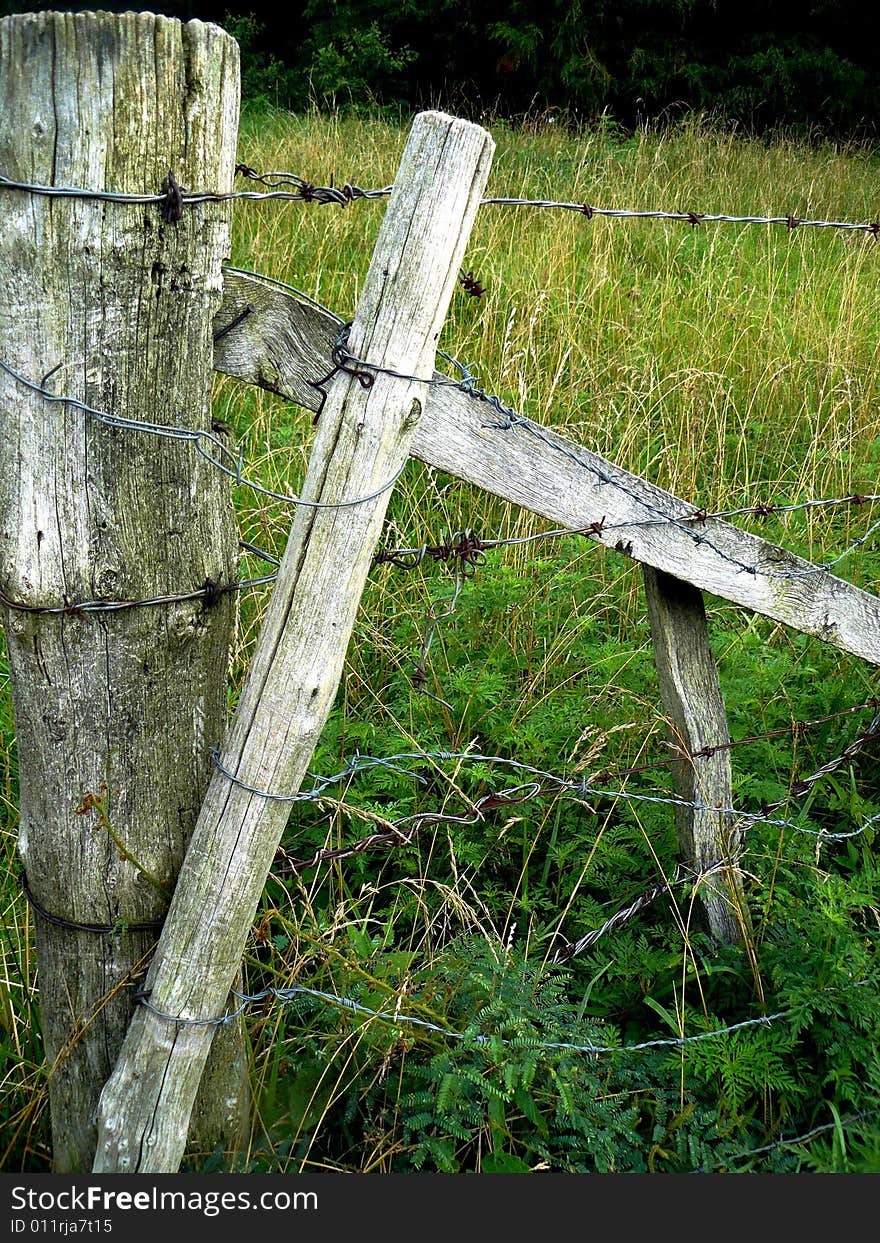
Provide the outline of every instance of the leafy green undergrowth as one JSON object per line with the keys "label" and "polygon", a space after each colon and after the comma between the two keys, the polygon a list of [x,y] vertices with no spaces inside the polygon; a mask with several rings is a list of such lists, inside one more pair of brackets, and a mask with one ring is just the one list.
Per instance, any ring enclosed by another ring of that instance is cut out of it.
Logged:
{"label": "leafy green undergrowth", "polygon": [[[284,847],[295,858],[348,844],[422,811],[449,814],[448,824],[425,823],[411,842],[303,870],[295,881],[281,869],[269,887],[253,981],[294,982],[382,1014],[382,1019],[305,993],[267,1017],[260,1068],[262,1132],[249,1155],[250,1169],[623,1172],[871,1170],[880,1137],[877,967],[876,760],[867,746],[793,799],[788,788],[840,754],[870,722],[873,683],[860,662],[719,605],[710,608],[710,626],[731,724],[735,806],[754,815],[781,799],[772,823],[748,827],[741,862],[751,921],[745,946],[718,947],[702,927],[698,894],[686,885],[661,898],[560,967],[552,957],[675,870],[676,835],[668,797],[674,794],[645,621],[617,629],[630,605],[625,575],[610,590],[572,542],[536,557],[530,577],[496,559],[468,582],[432,649],[437,701],[418,694],[409,680],[424,622],[391,617],[364,659],[384,687],[380,712],[351,660],[341,699],[313,759],[314,774],[340,773],[353,754],[391,759],[346,777],[292,817]],[[521,786],[533,776],[546,788],[537,799],[498,807],[476,822],[467,812],[481,796]],[[529,764],[538,774],[461,756],[468,750]],[[423,588],[436,601],[450,591],[450,577],[439,570]],[[536,693],[544,652],[554,653],[545,697]],[[457,759],[412,757],[418,751],[456,754]],[[595,600],[603,598],[603,628],[595,623]],[[527,633],[532,659],[516,648]],[[564,790],[540,773],[567,778]]]}
{"label": "leafy green undergrowth", "polygon": [[[427,962],[390,944],[388,931],[369,943],[346,937],[308,979],[387,1017],[375,1020],[306,996],[271,1022],[276,1050],[260,1102],[264,1133],[248,1165],[257,1170],[337,1168],[371,1170],[633,1172],[875,1170],[880,1123],[880,1066],[877,1051],[880,976],[864,930],[872,900],[832,878],[789,895],[755,955],[754,976],[744,972],[742,951],[713,949],[701,935],[691,935],[687,950],[657,922],[621,935],[566,970],[553,969],[518,949],[475,936],[454,937]],[[692,1038],[740,1023],[753,1025],[700,1041]],[[822,1140],[814,1146],[789,1142],[815,1129]],[[445,1028],[452,1036],[405,1022],[407,1017]]]}

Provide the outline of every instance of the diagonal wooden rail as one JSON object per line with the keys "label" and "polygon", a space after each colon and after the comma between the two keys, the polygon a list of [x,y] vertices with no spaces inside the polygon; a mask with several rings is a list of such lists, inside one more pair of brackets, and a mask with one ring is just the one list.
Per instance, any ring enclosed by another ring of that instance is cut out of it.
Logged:
{"label": "diagonal wooden rail", "polygon": [[[519,425],[502,432],[488,425],[501,421],[492,407],[454,387],[430,386],[425,411],[412,441],[411,455],[571,530],[582,530],[604,519],[606,530],[589,532],[588,537],[659,571],[880,665],[880,599],[764,539],[716,518],[701,524],[656,524],[658,516],[676,517],[693,512],[693,506],[543,426],[538,437]],[[331,369],[330,354],[342,321],[332,313],[258,277],[226,269],[222,307],[215,320],[215,370],[274,391],[307,408],[317,410],[322,396],[314,384]],[[624,530],[609,529],[620,524],[632,524]]]}
{"label": "diagonal wooden rail", "polygon": [[[353,374],[337,374],[323,408],[302,495],[320,508],[298,507],[268,614],[224,751],[224,763],[245,784],[287,793],[297,791],[335,696],[354,620],[395,479],[406,462],[433,366],[436,346],[490,166],[494,143],[482,127],[430,111],[415,119],[350,334],[350,351],[374,364],[416,379],[380,374],[370,386]],[[174,1172],[182,1155],[187,1123],[202,1070],[254,913],[289,813],[289,807],[257,796],[218,771],[210,784],[146,984],[151,1008],[180,1019],[176,1023],[142,1006],[131,1023],[118,1063],[101,1096],[96,1172]]]}

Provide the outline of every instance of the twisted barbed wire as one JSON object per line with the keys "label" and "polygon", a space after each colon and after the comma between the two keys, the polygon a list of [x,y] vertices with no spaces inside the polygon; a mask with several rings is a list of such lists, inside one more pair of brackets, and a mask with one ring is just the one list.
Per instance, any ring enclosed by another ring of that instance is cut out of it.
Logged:
{"label": "twisted barbed wire", "polygon": [[[242,1016],[251,1006],[272,998],[285,1005],[304,996],[400,1027],[407,1026],[433,1032],[451,1040],[466,1042],[476,1046],[530,1048],[551,1052],[572,1052],[595,1056],[646,1053],[660,1049],[680,1049],[758,1026],[766,1028],[807,1008],[805,1003],[688,1036],[658,1038],[631,1044],[618,1045],[559,1041],[545,1041],[526,1035],[510,1038],[474,1032],[461,1032],[416,1016],[374,1009],[351,998],[301,985],[270,987],[251,994],[232,991],[239,1004],[236,1008],[216,1017],[196,1018],[171,1014],[157,1007],[150,999],[150,989],[138,989],[133,994],[134,999],[160,1020],[186,1027],[222,1027]],[[817,991],[838,993],[869,985],[871,979],[862,979],[843,986],[834,986]]]}
{"label": "twisted barbed wire", "polygon": [[603,208],[581,201],[571,201],[498,196],[483,198],[481,205],[518,206],[566,211],[584,215],[588,220],[594,218],[664,220],[683,222],[695,227],[701,224],[724,223],[747,225],[781,225],[791,232],[799,228],[823,228],[847,231],[862,231],[876,238],[880,232],[880,222],[862,222],[801,218],[791,214],[773,216],[752,214],[742,215],[669,210],[617,208]]}
{"label": "twisted barbed wire", "polygon": [[576,941],[568,943],[558,948],[550,959],[551,965],[562,965],[589,949],[608,933],[622,926],[636,915],[650,906],[661,897],[672,892],[687,882],[692,882],[695,889],[709,878],[720,873],[736,870],[736,864],[731,859],[720,859],[698,872],[682,864],[677,865],[671,877],[648,888],[639,895],[628,905],[616,911],[600,926],[587,933]]}

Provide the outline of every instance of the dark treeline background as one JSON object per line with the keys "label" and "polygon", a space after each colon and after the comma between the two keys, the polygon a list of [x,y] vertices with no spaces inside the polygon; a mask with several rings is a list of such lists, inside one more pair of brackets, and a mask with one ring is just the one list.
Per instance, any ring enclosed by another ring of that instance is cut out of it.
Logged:
{"label": "dark treeline background", "polygon": [[[158,5],[58,4],[61,9],[143,9],[219,22],[238,38],[243,50],[245,95],[295,110],[310,106],[377,104],[403,108],[436,104],[470,114],[515,117],[552,109],[577,122],[608,115],[625,127],[688,110],[706,111],[756,131],[776,126],[803,127],[829,135],[876,137],[880,85],[880,5],[869,0],[629,0],[308,0],[273,6],[171,0]],[[0,14],[32,10],[38,5],[0,0]]]}

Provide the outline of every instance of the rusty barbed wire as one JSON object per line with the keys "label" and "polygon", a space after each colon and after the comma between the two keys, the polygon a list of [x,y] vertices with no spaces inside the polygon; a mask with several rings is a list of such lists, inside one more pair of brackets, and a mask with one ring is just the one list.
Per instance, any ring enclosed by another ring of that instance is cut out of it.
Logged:
{"label": "rusty barbed wire", "polygon": [[[580,535],[596,535],[634,525],[642,526],[665,525],[672,521],[702,524],[713,519],[726,520],[732,517],[751,516],[763,519],[818,508],[829,508],[847,505],[858,507],[880,501],[880,493],[854,493],[843,497],[813,498],[800,502],[771,504],[761,501],[736,508],[713,510],[698,508],[675,519],[647,519],[636,522],[610,524],[603,519],[578,527],[557,527],[525,536],[487,539],[480,537],[480,547],[483,552],[497,548],[524,545],[540,541]],[[444,551],[448,545],[425,543],[416,547],[397,547],[380,549],[374,555],[373,566],[388,563],[405,570],[415,569],[425,560],[449,560]]]}
{"label": "rusty barbed wire", "polygon": [[484,296],[486,290],[482,283],[476,276],[473,270],[461,272],[459,278],[459,284],[466,294],[473,298],[478,299]]}
{"label": "rusty barbed wire", "polygon": [[[91,613],[116,612],[141,607],[201,600],[206,609],[215,606],[223,595],[270,584],[276,581],[278,576],[276,571],[269,574],[234,581],[224,584],[209,577],[205,579],[203,586],[188,592],[160,595],[144,598],[120,600],[109,599],[76,601],[65,598],[64,603],[53,605],[40,605],[16,600],[0,588],[0,605],[17,612],[41,615],[68,615],[79,616]],[[276,557],[248,541],[240,540],[238,545],[243,551],[259,557],[267,562],[276,566],[280,564]]]}
{"label": "rusty barbed wire", "polygon": [[[698,873],[679,864],[670,880],[654,885],[640,895],[628,906],[614,913],[603,925],[557,951],[551,961],[556,964],[568,961],[593,945],[607,932],[620,926],[666,893],[690,880],[699,885],[703,880],[716,873],[729,870],[736,864],[722,858]],[[811,775],[792,783],[785,797],[762,806],[762,813],[766,815],[784,805],[791,798],[801,797],[816,783],[838,769],[857,754],[870,742],[880,738],[880,710],[877,710],[867,729],[860,734],[838,755],[825,763]],[[691,759],[713,754],[718,751],[758,740],[759,736],[690,753]],[[793,736],[798,736],[810,725],[825,724],[825,718],[812,722],[799,723],[798,729],[791,731]],[[770,731],[764,737],[778,736],[779,731]],[[880,709],[880,704],[874,699],[869,705]],[[849,713],[860,709],[847,709]]]}
{"label": "rusty barbed wire", "polygon": [[[245,163],[238,163],[234,174],[265,185],[275,192],[288,188],[293,192],[288,196],[294,200],[316,203],[322,205],[331,204],[344,207],[360,199],[380,199],[390,196],[393,185],[375,189],[365,189],[349,181],[345,182],[341,188],[334,185],[334,174],[330,176],[329,185],[323,186],[288,172],[278,171],[259,173]],[[272,194],[256,197],[276,197]]]}
{"label": "rusty barbed wire", "polygon": [[[657,767],[710,757],[716,754],[759,742],[789,736],[796,739],[813,729],[837,719],[869,709],[880,712],[880,698],[871,698],[857,705],[807,721],[793,720],[788,727],[782,727],[700,748],[694,751],[678,750],[676,754],[658,758],[644,764],[604,771],[597,774],[597,779],[603,782],[639,774]],[[880,717],[875,717],[870,726],[851,745],[859,750],[868,742],[880,737]],[[850,757],[844,754],[836,758],[835,767]],[[783,805],[779,803],[765,806],[764,810]]]}

